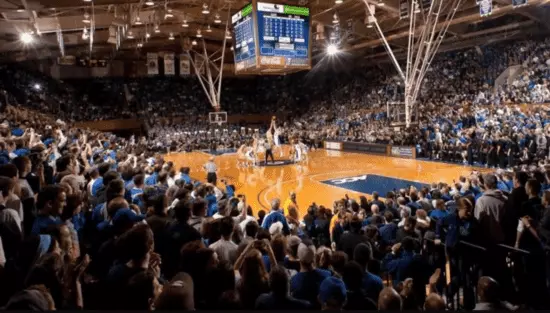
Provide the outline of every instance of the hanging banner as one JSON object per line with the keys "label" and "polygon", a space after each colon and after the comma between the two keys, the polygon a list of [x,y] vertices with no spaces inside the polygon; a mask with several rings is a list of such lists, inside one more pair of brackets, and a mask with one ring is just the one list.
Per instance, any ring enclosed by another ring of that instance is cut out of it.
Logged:
{"label": "hanging banner", "polygon": [[156,53],[147,53],[147,71],[148,75],[158,75],[159,71],[158,66],[158,54]]}
{"label": "hanging banner", "polygon": [[409,18],[409,1],[407,0],[400,0],[399,11],[399,13],[400,19],[404,19]]}
{"label": "hanging banner", "polygon": [[526,5],[528,2],[528,0],[512,0],[512,4],[514,8],[519,6]]}
{"label": "hanging banner", "polygon": [[206,64],[205,63],[204,56],[201,54],[197,54],[199,53],[195,54],[195,65],[196,69],[195,70],[204,75],[206,67],[205,69]]}
{"label": "hanging banner", "polygon": [[492,0],[482,0],[479,5],[480,11],[480,16],[482,17],[490,15],[492,12]]}
{"label": "hanging banner", "polygon": [[191,74],[191,66],[190,61],[188,55],[184,54],[181,54],[180,57],[180,75],[182,76],[186,76]]}
{"label": "hanging banner", "polygon": [[165,53],[164,56],[164,74],[168,76],[176,75],[175,74],[174,54],[175,53]]}

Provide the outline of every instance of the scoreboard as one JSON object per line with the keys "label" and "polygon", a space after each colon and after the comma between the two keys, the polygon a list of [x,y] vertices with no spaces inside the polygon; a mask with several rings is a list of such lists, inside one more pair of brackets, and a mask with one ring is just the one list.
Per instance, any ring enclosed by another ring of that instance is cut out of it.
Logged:
{"label": "scoreboard", "polygon": [[249,4],[232,16],[232,23],[234,31],[234,49],[236,70],[241,70],[245,69],[256,66],[256,43],[254,33],[254,16],[252,6],[252,4]]}
{"label": "scoreboard", "polygon": [[234,35],[235,73],[281,72],[311,68],[310,39],[310,10],[306,7],[302,7],[254,1],[232,16]]}

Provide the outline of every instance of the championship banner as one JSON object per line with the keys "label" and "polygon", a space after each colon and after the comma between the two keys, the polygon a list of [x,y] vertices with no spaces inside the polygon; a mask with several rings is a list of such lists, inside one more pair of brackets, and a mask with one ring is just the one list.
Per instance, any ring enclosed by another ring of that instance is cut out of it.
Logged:
{"label": "championship banner", "polygon": [[492,0],[482,0],[479,4],[480,12],[480,16],[483,17],[490,15],[492,12],[493,7],[492,6]]}
{"label": "championship banner", "polygon": [[158,54],[156,53],[147,53],[147,71],[148,75],[157,75],[159,74],[158,63]]}
{"label": "championship banner", "polygon": [[405,19],[409,18],[409,4],[408,0],[400,0],[399,9],[399,15],[400,19]]}
{"label": "championship banner", "polygon": [[189,56],[185,54],[181,54],[180,57],[180,75],[182,76],[186,76],[191,74],[191,66],[189,58]]}
{"label": "championship banner", "polygon": [[517,7],[525,5],[528,3],[528,0],[512,0],[512,4],[514,8]]}
{"label": "championship banner", "polygon": [[205,69],[206,63],[204,57],[202,54],[195,54],[195,69],[196,73],[197,71],[201,74],[205,74],[205,73],[206,67]]}
{"label": "championship banner", "polygon": [[392,146],[391,149],[391,156],[406,158],[415,158],[416,156],[416,151],[414,147],[406,147]]}
{"label": "championship banner", "polygon": [[165,53],[164,56],[164,74],[172,76],[175,75],[174,53]]}

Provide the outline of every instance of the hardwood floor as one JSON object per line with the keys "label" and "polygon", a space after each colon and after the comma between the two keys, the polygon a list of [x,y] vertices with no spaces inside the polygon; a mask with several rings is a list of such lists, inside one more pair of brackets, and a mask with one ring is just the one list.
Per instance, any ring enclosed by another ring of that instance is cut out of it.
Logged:
{"label": "hardwood floor", "polygon": [[[382,195],[394,188],[403,188],[411,184],[429,184],[435,182],[451,183],[461,175],[468,175],[474,168],[460,165],[389,157],[384,156],[324,150],[309,151],[309,163],[300,165],[292,164],[276,166],[266,166],[254,168],[237,168],[237,154],[227,154],[216,156],[215,161],[218,166],[218,187],[222,186],[220,179],[224,178],[236,187],[236,194],[244,194],[255,213],[262,209],[268,211],[272,198],[279,198],[283,204],[291,190],[296,192],[300,214],[304,215],[311,202],[331,207],[334,201],[341,198],[346,194],[353,198],[365,195],[370,199],[370,194],[374,189]],[[177,168],[188,165],[191,169],[191,178],[206,181],[206,173],[201,169],[211,155],[203,152],[192,152],[190,153],[174,153],[165,156],[165,160],[174,162]],[[288,159],[288,147],[285,147],[285,157],[279,158],[279,153],[275,152],[276,159]]]}

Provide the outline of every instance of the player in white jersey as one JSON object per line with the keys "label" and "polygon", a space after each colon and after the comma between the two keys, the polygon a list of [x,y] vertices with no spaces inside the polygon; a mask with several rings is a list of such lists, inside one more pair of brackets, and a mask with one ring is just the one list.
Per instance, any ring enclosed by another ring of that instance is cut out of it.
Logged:
{"label": "player in white jersey", "polygon": [[303,142],[299,141],[298,144],[300,146],[301,156],[302,157],[301,161],[303,161],[307,163],[308,159],[308,147]]}
{"label": "player in white jersey", "polygon": [[245,155],[247,162],[246,161],[247,166],[256,166],[256,156],[254,150],[254,148],[250,147],[246,150]]}
{"label": "player in white jersey", "polygon": [[246,154],[248,147],[246,144],[242,144],[237,151],[237,167],[246,167],[247,165],[247,159]]}

